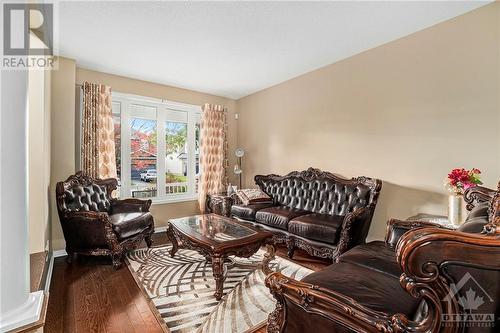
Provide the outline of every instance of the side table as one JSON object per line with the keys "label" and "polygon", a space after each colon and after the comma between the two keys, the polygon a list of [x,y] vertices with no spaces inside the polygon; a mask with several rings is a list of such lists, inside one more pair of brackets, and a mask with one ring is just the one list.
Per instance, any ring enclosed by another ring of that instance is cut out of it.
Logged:
{"label": "side table", "polygon": [[212,213],[223,216],[230,217],[231,213],[231,206],[236,203],[240,203],[236,193],[233,193],[229,195],[225,192],[221,192],[223,193],[208,194],[206,200],[206,206],[207,212]]}

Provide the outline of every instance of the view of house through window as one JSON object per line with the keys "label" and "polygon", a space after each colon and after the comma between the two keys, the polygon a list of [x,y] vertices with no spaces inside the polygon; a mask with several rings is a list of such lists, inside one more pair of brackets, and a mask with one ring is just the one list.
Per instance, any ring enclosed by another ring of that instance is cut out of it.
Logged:
{"label": "view of house through window", "polygon": [[113,116],[115,132],[115,144],[117,167],[117,172],[119,180],[119,195],[123,198],[129,197],[138,198],[168,199],[183,198],[195,198],[198,189],[199,167],[200,107],[196,106],[163,101],[117,93],[113,93]]}
{"label": "view of house through window", "polygon": [[187,147],[187,123],[171,122],[166,121],[165,125],[166,155],[165,159],[166,177],[166,194],[177,193],[187,193],[188,185],[187,177],[188,173],[189,159]]}
{"label": "view of house through window", "polygon": [[130,188],[132,196],[136,198],[157,197],[156,187],[157,179],[157,172],[156,168],[157,160],[157,144],[156,121],[151,119],[143,119],[134,117],[130,119],[130,145],[131,149],[130,156],[130,170],[131,184]]}

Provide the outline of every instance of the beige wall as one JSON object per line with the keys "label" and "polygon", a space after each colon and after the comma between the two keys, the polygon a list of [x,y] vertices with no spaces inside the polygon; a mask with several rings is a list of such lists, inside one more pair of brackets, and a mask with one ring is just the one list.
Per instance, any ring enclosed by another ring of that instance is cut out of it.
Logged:
{"label": "beige wall", "polygon": [[[446,195],[441,184],[445,176],[452,167],[481,168],[486,186],[494,187],[500,174],[500,44],[500,11],[495,3],[414,34],[280,84],[236,101],[221,97],[119,76],[77,68],[74,60],[61,58],[58,70],[52,73],[52,139],[51,194],[56,182],[75,172],[75,83],[86,81],[108,84],[115,91],[193,104],[214,103],[225,105],[228,109],[230,182],[236,183],[231,171],[235,162],[234,149],[239,143],[246,151],[243,165],[245,185],[253,186],[253,175],[261,173],[284,173],[313,166],[347,176],[367,175],[384,180],[384,187],[370,232],[369,239],[383,238],[386,220],[391,217],[404,218],[418,212],[446,214]],[[158,227],[165,226],[168,219],[198,213],[196,201],[154,205],[152,209]],[[64,240],[53,205],[52,224],[53,249],[64,249]],[[233,120],[236,112],[240,114],[240,121]]]}
{"label": "beige wall", "polygon": [[419,32],[269,88],[237,101],[239,115],[238,142],[247,152],[244,165],[245,185],[252,185],[254,174],[281,173],[313,166],[349,177],[363,175],[380,178],[385,182],[369,235],[370,239],[383,238],[386,220],[391,217],[405,218],[418,212],[446,214],[446,198],[442,180],[453,167],[476,167],[482,170],[485,184],[493,188],[500,175],[499,45],[500,41],[498,4],[493,4]]}
{"label": "beige wall", "polygon": [[[54,183],[65,178],[75,171],[75,84],[80,84],[86,81],[105,84],[111,86],[113,91],[157,98],[178,102],[200,105],[207,103],[224,104],[228,110],[228,139],[230,172],[235,162],[234,152],[237,137],[236,133],[237,125],[234,115],[236,109],[234,100],[189,90],[103,73],[75,67],[75,61],[62,58],[63,62],[60,65],[60,72],[54,76],[53,95],[55,99],[53,103],[59,105],[54,110],[52,127],[57,127],[53,134],[53,140],[59,142],[58,153],[53,155],[53,163],[57,164],[57,172],[53,172]],[[177,203],[161,204],[153,204],[151,210],[155,218],[155,226],[160,227],[166,226],[168,219],[199,213],[197,200]],[[53,221],[53,249],[64,249],[64,240],[58,219],[56,215]],[[235,176],[229,173],[229,181],[235,182]],[[58,85],[58,90],[54,89],[54,85]],[[61,118],[56,115],[60,114]]]}
{"label": "beige wall", "polygon": [[52,249],[55,250],[63,249],[65,245],[64,239],[58,217],[55,198],[55,186],[57,182],[65,179],[71,174],[75,172],[75,84],[76,64],[74,60],[60,57],[57,60],[56,66],[57,70],[53,70],[51,83],[52,103],[51,126],[51,182],[50,193],[51,197],[52,243]]}
{"label": "beige wall", "polygon": [[50,82],[51,72],[32,68],[29,72],[29,86],[28,141],[28,157],[29,163],[28,167],[29,179],[29,212],[29,231],[30,253],[35,253],[48,250],[50,236],[49,209],[50,205],[49,194],[50,172]]}

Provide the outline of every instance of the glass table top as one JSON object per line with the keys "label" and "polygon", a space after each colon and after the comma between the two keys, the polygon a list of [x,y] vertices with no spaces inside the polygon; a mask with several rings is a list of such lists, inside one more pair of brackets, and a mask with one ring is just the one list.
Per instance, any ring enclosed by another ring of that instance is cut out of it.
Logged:
{"label": "glass table top", "polygon": [[187,217],[179,219],[171,220],[176,226],[188,231],[218,242],[230,241],[245,238],[256,234],[258,232],[234,222],[231,219],[212,214],[200,215]]}

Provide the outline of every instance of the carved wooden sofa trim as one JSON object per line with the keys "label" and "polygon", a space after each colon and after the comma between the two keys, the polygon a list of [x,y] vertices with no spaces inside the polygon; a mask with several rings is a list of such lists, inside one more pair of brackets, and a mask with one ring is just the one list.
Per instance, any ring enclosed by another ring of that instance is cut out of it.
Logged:
{"label": "carved wooden sofa trim", "polygon": [[[400,226],[407,229],[397,243],[395,256],[403,272],[400,277],[400,284],[407,293],[414,297],[425,301],[427,308],[426,315],[415,320],[402,313],[396,313],[391,315],[368,308],[347,295],[289,278],[278,272],[269,274],[264,281],[277,301],[276,309],[269,315],[267,331],[272,333],[285,332],[296,332],[296,328],[286,326],[290,320],[301,320],[295,311],[293,318],[289,318],[289,309],[295,307],[302,311],[304,316],[317,315],[330,323],[328,329],[332,332],[344,332],[348,331],[363,332],[464,332],[463,327],[459,325],[444,325],[442,319],[456,314],[464,314],[464,310],[459,305],[458,295],[452,292],[451,283],[458,281],[459,277],[454,269],[458,268],[463,273],[463,269],[473,269],[477,272],[485,272],[481,277],[487,280],[499,276],[500,271],[500,184],[497,192],[487,189],[474,189],[476,194],[465,196],[469,209],[486,200],[490,200],[489,221],[482,234],[474,234],[449,230],[433,223],[421,221],[403,221],[393,220],[389,222],[389,226]],[[492,309],[498,309],[500,300],[496,299]]]}

